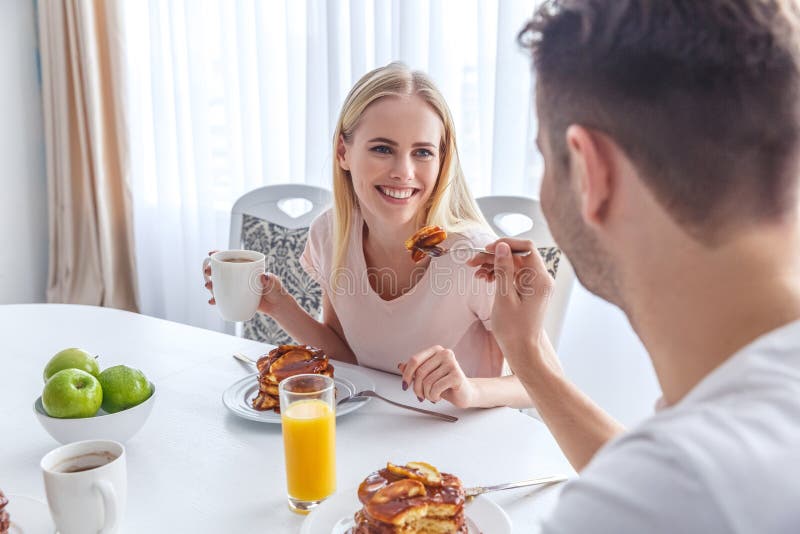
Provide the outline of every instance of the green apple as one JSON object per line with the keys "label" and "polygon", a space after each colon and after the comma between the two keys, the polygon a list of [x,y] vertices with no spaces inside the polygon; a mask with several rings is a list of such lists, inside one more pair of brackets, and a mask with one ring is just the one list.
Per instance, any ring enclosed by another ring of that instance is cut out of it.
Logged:
{"label": "green apple", "polygon": [[102,409],[109,413],[115,413],[135,406],[147,400],[152,393],[150,384],[142,371],[122,365],[118,365],[105,369],[98,378],[103,390],[103,398]]}
{"label": "green apple", "polygon": [[46,383],[42,394],[42,402],[45,412],[52,417],[61,418],[82,418],[94,416],[102,404],[103,398],[103,391],[99,381],[92,374],[79,369],[72,368],[61,370],[54,374]]}
{"label": "green apple", "polygon": [[71,368],[80,369],[89,373],[96,377],[100,374],[99,366],[95,357],[86,351],[78,348],[67,348],[55,354],[45,366],[43,374],[44,381],[47,382],[53,375],[62,370]]}

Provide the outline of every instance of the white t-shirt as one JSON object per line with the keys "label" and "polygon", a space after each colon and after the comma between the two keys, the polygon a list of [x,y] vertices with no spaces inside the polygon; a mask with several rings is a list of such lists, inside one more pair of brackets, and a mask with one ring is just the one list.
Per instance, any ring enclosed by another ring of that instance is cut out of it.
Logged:
{"label": "white t-shirt", "polygon": [[800,533],[800,325],[800,321],[783,326],[761,337],[742,349],[703,380],[677,404],[661,411],[635,429],[605,445],[584,470],[581,477],[565,487],[554,514],[543,525],[542,532],[548,534],[599,533],[643,534],[678,533],[740,533],[745,534]]}

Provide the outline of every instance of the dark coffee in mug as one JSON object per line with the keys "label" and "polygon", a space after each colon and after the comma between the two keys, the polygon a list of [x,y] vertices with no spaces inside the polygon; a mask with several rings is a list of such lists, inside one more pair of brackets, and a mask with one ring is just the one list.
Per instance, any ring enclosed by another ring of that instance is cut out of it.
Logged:
{"label": "dark coffee in mug", "polygon": [[244,258],[227,258],[229,259],[225,259],[221,260],[222,262],[235,263],[249,263],[255,260],[253,260],[248,259]]}
{"label": "dark coffee in mug", "polygon": [[74,473],[92,470],[105,465],[116,459],[118,456],[108,451],[97,451],[66,459],[57,465],[53,470],[62,473]]}
{"label": "dark coffee in mug", "polygon": [[73,466],[65,468],[60,472],[67,473],[73,473],[86,471],[94,469],[101,466],[99,465],[90,465],[85,467],[77,466]]}

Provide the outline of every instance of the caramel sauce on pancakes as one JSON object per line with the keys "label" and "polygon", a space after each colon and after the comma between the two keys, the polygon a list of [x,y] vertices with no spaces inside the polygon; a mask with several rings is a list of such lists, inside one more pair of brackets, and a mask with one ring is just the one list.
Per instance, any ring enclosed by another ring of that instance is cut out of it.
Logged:
{"label": "caramel sauce on pancakes", "polygon": [[10,528],[10,516],[7,510],[4,510],[8,504],[8,499],[0,489],[0,534],[6,534]]}
{"label": "caramel sauce on pancakes", "polygon": [[330,364],[327,355],[320,349],[306,345],[281,345],[257,360],[256,365],[258,372],[259,394],[252,400],[252,404],[255,409],[263,411],[271,409],[279,413],[279,397],[278,384],[285,379],[300,374],[316,374],[328,376],[333,378],[334,367]]}
{"label": "caramel sauce on pancakes", "polygon": [[420,462],[410,462],[403,467],[389,463],[386,468],[373,472],[359,485],[358,498],[364,507],[355,514],[356,525],[353,534],[426,533],[467,533],[463,510],[465,495],[461,481],[452,474],[440,473],[433,466]]}

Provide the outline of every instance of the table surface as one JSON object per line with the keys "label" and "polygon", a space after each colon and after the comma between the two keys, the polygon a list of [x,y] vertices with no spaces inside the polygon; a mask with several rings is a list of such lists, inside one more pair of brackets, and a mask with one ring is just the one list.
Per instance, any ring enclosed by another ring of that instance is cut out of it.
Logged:
{"label": "table surface", "polygon": [[[89,306],[35,304],[0,306],[0,338],[5,346],[0,354],[4,378],[0,394],[0,420],[3,424],[0,452],[0,487],[6,494],[19,494],[46,499],[38,461],[58,444],[39,426],[31,406],[42,390],[42,368],[55,352],[74,345],[100,355],[101,368],[121,364],[141,369],[158,386],[158,396],[152,414],[139,433],[126,443],[128,458],[128,503],[122,532],[271,532],[297,532],[304,518],[287,510],[281,426],[244,420],[230,413],[220,400],[224,389],[253,370],[230,357],[236,350],[254,357],[267,353],[269,345],[133,313]],[[487,485],[553,474],[575,475],[548,430],[540,421],[509,408],[460,410],[446,403],[423,406],[459,416],[459,422],[448,423],[372,400],[363,407],[337,419],[337,484],[340,491],[353,490],[368,473],[390,462],[425,461],[461,477],[466,486]],[[488,496],[508,513],[516,533],[537,531],[542,518],[551,510],[560,488],[522,489],[496,493]],[[375,382],[377,391],[394,400],[419,405],[412,392],[402,392],[398,376],[359,367]]]}

